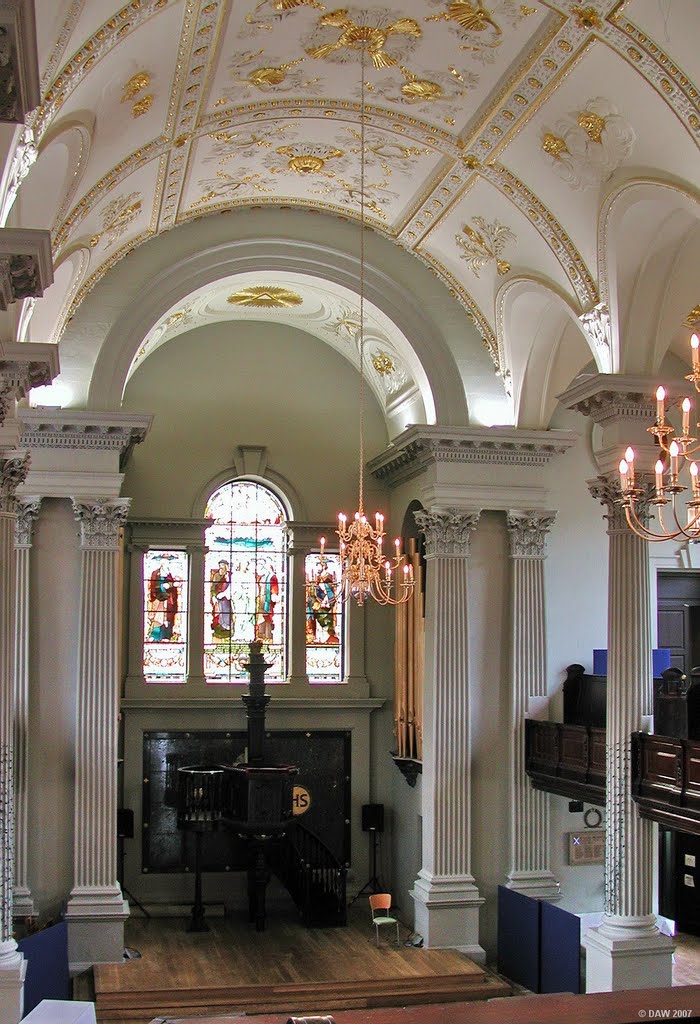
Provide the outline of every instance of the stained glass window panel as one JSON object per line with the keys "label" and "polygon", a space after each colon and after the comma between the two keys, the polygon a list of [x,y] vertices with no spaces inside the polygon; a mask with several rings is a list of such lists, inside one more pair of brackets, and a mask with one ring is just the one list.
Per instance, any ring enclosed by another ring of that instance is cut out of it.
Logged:
{"label": "stained glass window panel", "polygon": [[207,680],[212,683],[248,682],[244,666],[248,659],[248,644],[255,639],[263,641],[266,660],[273,663],[266,676],[266,681],[282,681],[286,676],[286,658],[287,555],[284,532],[287,516],[282,502],[268,489],[252,481],[236,481],[223,486],[211,496],[205,515],[215,521],[206,531],[204,669]]}
{"label": "stained glass window panel", "polygon": [[143,564],[144,610],[143,662],[144,677],[148,683],[180,683],[185,681],[187,668],[187,616],[188,566],[187,553],[179,550],[159,550],[147,550],[144,556]]}
{"label": "stained glass window panel", "polygon": [[306,671],[310,681],[342,682],[344,676],[343,655],[343,605],[340,599],[340,587],[341,569],[339,556],[331,553],[317,553],[306,556]]}

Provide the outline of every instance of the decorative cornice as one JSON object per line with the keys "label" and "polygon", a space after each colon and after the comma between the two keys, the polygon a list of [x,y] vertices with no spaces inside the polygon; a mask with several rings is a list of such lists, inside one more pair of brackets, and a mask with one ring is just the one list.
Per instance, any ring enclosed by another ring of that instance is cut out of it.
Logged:
{"label": "decorative cornice", "polygon": [[119,550],[120,532],[126,521],[131,499],[123,498],[114,500],[97,498],[92,501],[73,501],[74,515],[80,524],[81,532],[81,549],[86,550]]}
{"label": "decorative cornice", "polygon": [[22,444],[31,449],[61,448],[118,451],[120,455],[120,467],[124,468],[134,446],[144,440],[150,428],[153,417],[118,413],[96,413],[90,411],[38,408],[18,410],[18,418],[22,426]]}
{"label": "decorative cornice", "polygon": [[53,281],[53,266],[51,252],[51,237],[49,231],[34,229],[14,229],[2,228],[0,232],[0,309],[5,310],[14,302],[33,297],[40,297]]}
{"label": "decorative cornice", "polygon": [[509,534],[511,558],[524,559],[544,559],[546,552],[546,537],[556,518],[556,511],[524,510],[510,509],[507,514],[507,525]]}
{"label": "decorative cornice", "polygon": [[0,109],[0,122],[22,123],[27,113],[37,107],[40,101],[40,95],[36,27],[33,0],[0,0]]}
{"label": "decorative cornice", "polygon": [[576,441],[576,434],[561,430],[536,431],[505,427],[445,427],[425,426],[410,426],[381,454],[368,463],[369,471],[377,478],[393,486],[406,480],[420,472],[427,466],[435,463],[454,462],[539,467],[547,465],[553,458],[566,452]]}
{"label": "decorative cornice", "polygon": [[31,548],[32,542],[33,526],[39,514],[42,500],[40,497],[24,497],[16,499],[16,505],[15,546],[19,548]]}
{"label": "decorative cornice", "polygon": [[14,402],[26,396],[32,388],[49,384],[57,376],[59,369],[57,347],[52,345],[24,343],[20,344],[0,344],[0,425],[13,409]]}
{"label": "decorative cornice", "polygon": [[453,509],[426,509],[413,513],[416,523],[425,536],[426,548],[426,558],[441,557],[468,557],[470,534],[476,528],[481,514],[481,510],[469,511]]}
{"label": "decorative cornice", "polygon": [[[572,409],[592,418],[597,424],[604,424],[610,421],[621,418],[654,421],[656,409],[654,392],[659,381],[652,382],[650,378],[606,373],[582,375],[571,387],[556,397],[566,409]],[[667,393],[672,393],[673,383],[667,389]]]}
{"label": "decorative cornice", "polygon": [[16,490],[26,477],[29,469],[30,456],[25,452],[17,452],[0,459],[0,513],[14,515],[16,510]]}

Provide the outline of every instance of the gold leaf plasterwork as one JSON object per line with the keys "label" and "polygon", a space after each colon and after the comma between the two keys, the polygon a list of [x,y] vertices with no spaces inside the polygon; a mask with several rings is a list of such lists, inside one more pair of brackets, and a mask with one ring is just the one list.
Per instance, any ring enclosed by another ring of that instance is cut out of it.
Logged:
{"label": "gold leaf plasterwork", "polygon": [[475,216],[472,220],[472,224],[465,224],[462,230],[464,235],[457,234],[454,239],[463,251],[463,257],[476,277],[480,277],[480,270],[493,263],[499,275],[506,275],[510,269],[510,263],[501,257],[507,241],[516,241],[516,235],[506,226],[496,220],[490,223],[480,216]]}
{"label": "gold leaf plasterwork", "polygon": [[138,217],[142,209],[142,197],[140,192],[133,192],[128,195],[119,196],[110,201],[102,212],[102,222],[103,230],[108,246],[112,244],[126,232],[129,227]]}
{"label": "gold leaf plasterwork", "polygon": [[691,327],[697,327],[700,323],[700,304],[698,304],[690,310],[685,319],[685,325]]}
{"label": "gold leaf plasterwork", "polygon": [[600,16],[594,7],[585,7],[574,6],[572,9],[572,14],[579,28],[584,29],[600,29],[602,24]]}
{"label": "gold leaf plasterwork", "polygon": [[546,132],[542,140],[542,148],[544,152],[550,155],[555,159],[560,159],[562,153],[569,153],[565,139],[550,132]]}
{"label": "gold leaf plasterwork", "polygon": [[147,94],[138,100],[132,107],[132,117],[136,118],[141,116],[150,110],[151,107],[155,98],[153,94]]}
{"label": "gold leaf plasterwork", "polygon": [[377,373],[381,376],[386,376],[391,374],[395,371],[395,366],[394,362],[389,355],[383,352],[380,352],[372,357],[372,363]]}
{"label": "gold leaf plasterwork", "polygon": [[483,32],[490,28],[500,35],[501,29],[493,19],[489,10],[478,0],[453,0],[448,6],[448,10],[437,15],[430,16],[425,20],[434,21],[447,20],[455,22],[462,29],[467,32]]}
{"label": "gold leaf plasterwork", "polygon": [[322,10],[326,10],[325,5],[317,0],[273,0],[273,6],[275,10],[282,11],[288,11],[302,6],[306,6]]}
{"label": "gold leaf plasterwork", "polygon": [[321,145],[312,146],[300,144],[301,145],[290,145],[277,148],[276,153],[289,158],[286,168],[272,168],[273,173],[279,173],[284,170],[289,170],[302,175],[324,172],[325,163],[329,160],[341,158],[345,155],[344,151],[327,145]]}
{"label": "gold leaf plasterwork", "polygon": [[359,53],[363,48],[375,69],[392,67],[398,65],[398,59],[387,50],[387,44],[393,37],[400,36],[416,39],[421,37],[422,31],[417,21],[411,18],[401,18],[386,25],[378,24],[373,25],[363,21],[356,22],[348,16],[348,9],[339,9],[321,17],[318,25],[318,29],[333,28],[339,29],[340,33],[336,40],[318,45],[310,45],[305,49],[309,56],[319,59],[331,58],[337,55],[344,60],[342,50],[348,50]]}
{"label": "gold leaf plasterwork", "polygon": [[591,140],[597,143],[601,143],[602,134],[606,124],[606,119],[593,111],[587,110],[579,112],[577,120],[580,127],[582,127]]}
{"label": "gold leaf plasterwork", "polygon": [[123,87],[121,102],[127,102],[133,99],[150,85],[152,79],[150,73],[144,71],[136,73],[127,81]]}
{"label": "gold leaf plasterwork", "polygon": [[250,286],[228,296],[227,303],[234,305],[247,307],[270,308],[287,308],[300,305],[304,302],[302,296],[286,288],[278,286]]}

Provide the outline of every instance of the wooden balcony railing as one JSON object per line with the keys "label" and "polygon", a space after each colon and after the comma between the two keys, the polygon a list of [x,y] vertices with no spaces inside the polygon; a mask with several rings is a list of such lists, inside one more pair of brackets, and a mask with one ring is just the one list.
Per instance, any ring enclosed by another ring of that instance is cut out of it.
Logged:
{"label": "wooden balcony railing", "polygon": [[632,796],[638,806],[640,815],[671,828],[700,835],[700,741],[634,732],[632,736]]}
{"label": "wooden balcony railing", "polygon": [[602,807],[605,802],[605,729],[543,721],[526,720],[526,771],[531,780],[532,787]]}

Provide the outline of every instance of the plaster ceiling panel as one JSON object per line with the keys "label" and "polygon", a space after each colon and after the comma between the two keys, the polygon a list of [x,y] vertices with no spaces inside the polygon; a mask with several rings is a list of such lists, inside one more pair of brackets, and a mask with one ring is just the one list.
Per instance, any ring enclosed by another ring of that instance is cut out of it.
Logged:
{"label": "plaster ceiling panel", "polygon": [[608,181],[619,170],[645,168],[644,173],[674,174],[687,180],[693,176],[697,158],[697,147],[678,119],[671,114],[666,103],[635,69],[600,41],[590,47],[528,124],[500,156],[500,160],[545,202],[574,241],[589,269],[596,273],[597,213]]}
{"label": "plaster ceiling panel", "polygon": [[22,213],[22,225],[31,228],[44,228],[53,223],[65,197],[68,192],[76,165],[76,161],[72,151],[70,133],[65,133],[54,140],[39,154],[20,190],[18,200]]}
{"label": "plaster ceiling panel", "polygon": [[634,27],[640,29],[693,79],[697,81],[698,53],[698,40],[700,40],[700,4],[695,0],[628,0],[620,14],[617,24],[630,34],[634,34]]}
{"label": "plaster ceiling panel", "polygon": [[527,5],[511,0],[494,0],[487,9],[480,4],[439,0],[407,0],[398,6],[345,6],[341,9],[312,0],[248,0],[235,6],[225,31],[219,64],[209,88],[208,115],[216,118],[218,106],[224,111],[250,109],[251,104],[266,106],[271,102],[316,106],[320,96],[345,106],[360,100],[358,33],[372,32],[366,59],[366,103],[405,118],[414,118],[459,134],[512,67],[541,51],[543,39],[561,19],[537,5]]}
{"label": "plaster ceiling panel", "polygon": [[440,263],[467,293],[472,297],[494,328],[494,300],[496,292],[510,271],[543,277],[551,281],[568,294],[572,293],[571,285],[560,264],[545,241],[536,229],[498,190],[483,179],[475,179],[475,183],[424,238],[419,247],[419,252],[428,254],[431,261]]}
{"label": "plaster ceiling panel", "polygon": [[87,270],[89,263],[89,250],[81,248],[76,250],[54,269],[54,281],[42,297],[41,301],[36,303],[30,323],[30,340],[36,342],[57,342],[65,313]]}
{"label": "plaster ceiling panel", "polygon": [[87,0],[35,0],[35,6],[38,58],[40,75],[43,76],[52,59],[57,57],[62,50],[70,31],[70,27],[74,22],[80,8],[85,6]]}
{"label": "plaster ceiling panel", "polygon": [[153,230],[154,211],[154,198],[159,187],[159,162],[152,161],[131,175],[127,181],[103,194],[81,223],[75,237],[71,239],[71,247],[78,242],[89,245],[91,249],[90,276],[102,264],[110,265],[118,252],[128,250],[137,240],[141,240]]}
{"label": "plaster ceiling panel", "polygon": [[[329,207],[341,213],[350,208],[359,214],[361,193],[360,164],[360,128],[352,122],[325,118],[301,119],[297,118],[262,124],[253,122],[201,136],[193,147],[191,163],[181,209],[185,218],[219,205],[229,207],[241,203],[275,201],[294,201],[317,207]],[[417,189],[434,177],[443,159],[439,153],[426,146],[415,146],[401,135],[380,128],[366,127],[365,219],[389,231],[413,202]]]}

